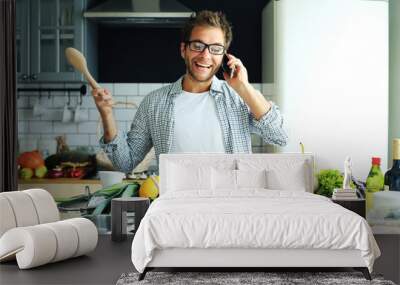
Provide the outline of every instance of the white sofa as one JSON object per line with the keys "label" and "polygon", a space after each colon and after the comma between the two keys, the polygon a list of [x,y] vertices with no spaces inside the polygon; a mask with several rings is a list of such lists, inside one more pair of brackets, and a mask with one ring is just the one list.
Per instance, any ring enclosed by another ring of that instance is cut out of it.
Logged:
{"label": "white sofa", "polygon": [[98,234],[97,229],[93,223],[87,219],[83,218],[77,218],[59,221],[59,213],[55,201],[47,191],[42,189],[31,189],[23,191],[16,191],[0,193],[0,262],[16,259],[20,269],[27,269],[77,256],[83,255],[95,249],[98,239]]}

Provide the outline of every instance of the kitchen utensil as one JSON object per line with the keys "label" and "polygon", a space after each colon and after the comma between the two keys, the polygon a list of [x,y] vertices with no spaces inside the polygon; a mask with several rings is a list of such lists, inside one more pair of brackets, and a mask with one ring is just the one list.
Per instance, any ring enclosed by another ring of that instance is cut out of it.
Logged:
{"label": "kitchen utensil", "polygon": [[74,115],[74,121],[75,123],[79,123],[80,121],[81,108],[80,104],[77,104],[75,108]]}
{"label": "kitchen utensil", "polygon": [[89,71],[87,67],[87,63],[85,58],[82,53],[77,50],[77,49],[69,47],[65,49],[65,55],[69,63],[77,70],[83,74],[88,82],[92,88],[92,89],[96,89],[101,88],[100,86],[92,76]]}
{"label": "kitchen utensil", "polygon": [[39,96],[39,97],[36,101],[33,107],[33,115],[36,116],[40,116],[44,114],[46,110],[44,106],[41,103],[41,96]]}
{"label": "kitchen utensil", "polygon": [[73,111],[70,109],[68,104],[65,104],[62,115],[62,122],[65,123],[71,122],[73,117]]}
{"label": "kitchen utensil", "polygon": [[62,113],[62,122],[65,123],[71,122],[73,118],[73,112],[70,108],[70,94],[68,91],[67,96],[67,101],[65,103]]}
{"label": "kitchen utensil", "polygon": [[88,118],[88,110],[82,106],[82,95],[80,95],[80,102],[76,105],[74,113],[74,122],[77,123],[85,121],[86,121],[90,118]]}
{"label": "kitchen utensil", "polygon": [[115,171],[99,171],[99,174],[102,186],[103,186],[103,188],[122,182],[123,178],[125,178],[125,174],[121,172]]}
{"label": "kitchen utensil", "polygon": [[[101,87],[92,76],[89,71],[87,67],[87,63],[85,58],[82,53],[77,50],[77,49],[69,47],[70,48],[66,48],[65,53],[67,59],[70,64],[77,70],[83,74],[88,82],[92,88],[92,89],[96,89],[101,88]],[[113,105],[122,104],[129,105],[133,105],[137,109],[137,105],[133,103],[118,102],[114,102]]]}

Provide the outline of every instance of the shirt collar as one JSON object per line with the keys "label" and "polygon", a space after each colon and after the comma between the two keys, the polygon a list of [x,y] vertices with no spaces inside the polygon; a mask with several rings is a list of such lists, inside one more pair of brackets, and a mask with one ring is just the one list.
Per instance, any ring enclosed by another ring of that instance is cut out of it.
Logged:
{"label": "shirt collar", "polygon": [[[210,89],[210,93],[213,97],[214,96],[219,93],[223,93],[222,86],[222,81],[220,80],[215,76],[213,76],[211,85]],[[172,84],[171,88],[169,93],[174,96],[175,96],[178,94],[182,93],[183,89],[182,90],[182,85],[183,77],[185,76],[181,76],[177,81]]]}

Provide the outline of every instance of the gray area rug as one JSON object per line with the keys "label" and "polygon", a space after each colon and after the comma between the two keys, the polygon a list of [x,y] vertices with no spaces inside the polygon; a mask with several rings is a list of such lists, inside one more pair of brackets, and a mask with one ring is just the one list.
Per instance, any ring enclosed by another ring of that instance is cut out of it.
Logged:
{"label": "gray area rug", "polygon": [[144,280],[138,281],[139,273],[134,273],[122,274],[116,284],[117,285],[155,284],[160,285],[166,284],[177,285],[195,284],[232,285],[258,284],[277,285],[307,284],[342,285],[364,284],[395,285],[392,281],[384,280],[382,276],[372,275],[373,281],[366,280],[362,274],[358,272],[148,272]]}

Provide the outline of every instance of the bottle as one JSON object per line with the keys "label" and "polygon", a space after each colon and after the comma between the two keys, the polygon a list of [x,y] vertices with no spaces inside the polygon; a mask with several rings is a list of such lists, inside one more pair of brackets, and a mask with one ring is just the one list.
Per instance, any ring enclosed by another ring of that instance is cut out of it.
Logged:
{"label": "bottle", "polygon": [[398,191],[400,191],[400,138],[395,138],[397,139],[393,139],[393,145],[392,149],[393,157],[393,161],[392,168],[388,170],[385,174],[385,184],[384,186],[385,190]]}
{"label": "bottle", "polygon": [[372,165],[367,178],[366,183],[366,206],[367,210],[372,209],[373,207],[373,201],[374,193],[380,191],[382,191],[384,187],[384,177],[382,172],[380,168],[380,164],[381,160],[379,157],[372,157]]}

